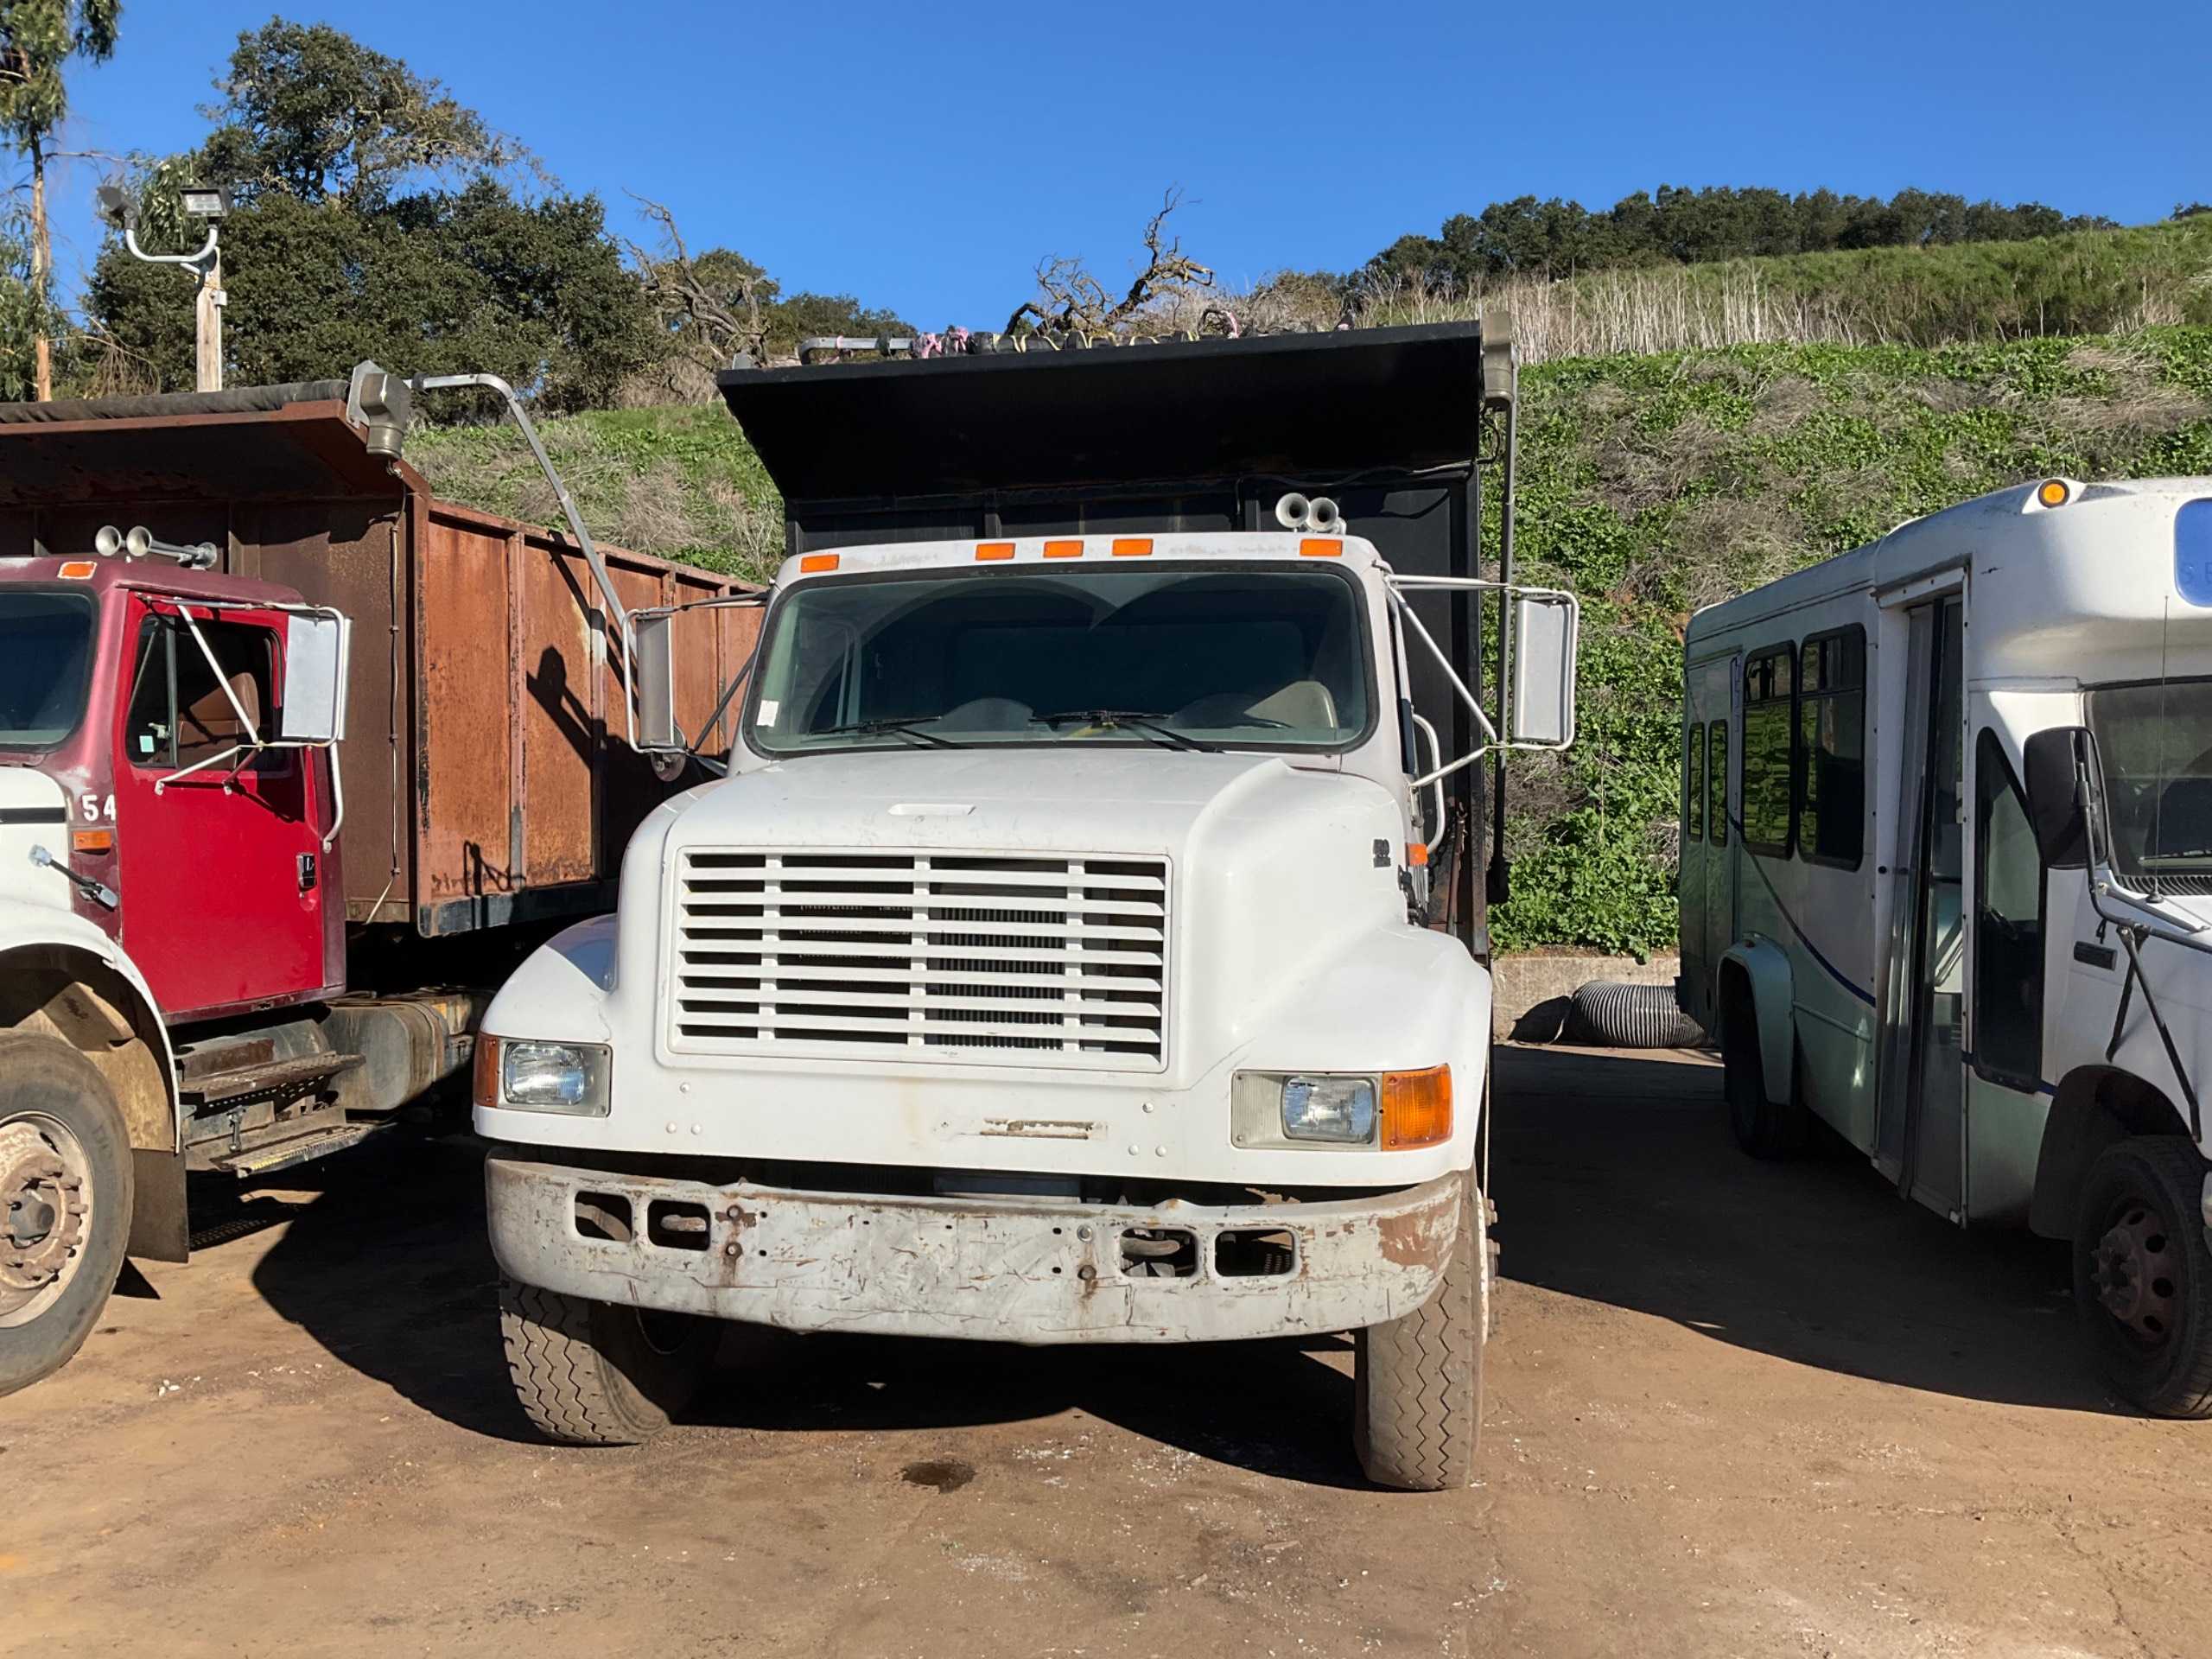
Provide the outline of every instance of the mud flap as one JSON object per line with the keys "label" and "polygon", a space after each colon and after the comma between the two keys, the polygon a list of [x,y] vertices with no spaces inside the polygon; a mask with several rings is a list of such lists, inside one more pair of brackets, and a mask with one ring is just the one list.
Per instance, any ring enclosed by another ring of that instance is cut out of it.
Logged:
{"label": "mud flap", "polygon": [[130,1230],[125,1252],[130,1256],[162,1262],[185,1262],[189,1257],[189,1239],[184,1156],[180,1153],[139,1148],[132,1150],[134,1192]]}

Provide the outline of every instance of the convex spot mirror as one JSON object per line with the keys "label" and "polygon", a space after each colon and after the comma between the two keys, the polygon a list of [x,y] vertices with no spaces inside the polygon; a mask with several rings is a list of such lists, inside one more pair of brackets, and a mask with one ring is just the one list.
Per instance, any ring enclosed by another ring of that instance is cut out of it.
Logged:
{"label": "convex spot mirror", "polygon": [[2088,805],[2089,781],[2094,751],[2093,735],[2083,727],[2064,727],[2037,731],[2026,740],[2022,754],[2030,819],[2042,861],[2047,868],[2075,868],[2086,866],[2088,857]]}

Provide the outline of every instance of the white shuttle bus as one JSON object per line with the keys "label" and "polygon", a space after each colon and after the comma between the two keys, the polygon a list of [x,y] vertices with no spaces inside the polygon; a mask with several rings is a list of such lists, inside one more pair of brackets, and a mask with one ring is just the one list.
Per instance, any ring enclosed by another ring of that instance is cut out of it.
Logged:
{"label": "white shuttle bus", "polygon": [[1769,1158],[1796,1149],[1819,1119],[1865,1154],[1901,1192],[1962,1225],[2010,1224],[2071,1240],[2075,1298],[2085,1338],[2113,1387],[2147,1412],[2212,1416],[2212,1199],[2202,1103],[2212,1054],[2212,477],[2086,484],[2057,478],[1985,495],[1698,614],[1687,631],[1681,898],[1683,1001],[1721,1039],[1732,1128],[1746,1152]]}

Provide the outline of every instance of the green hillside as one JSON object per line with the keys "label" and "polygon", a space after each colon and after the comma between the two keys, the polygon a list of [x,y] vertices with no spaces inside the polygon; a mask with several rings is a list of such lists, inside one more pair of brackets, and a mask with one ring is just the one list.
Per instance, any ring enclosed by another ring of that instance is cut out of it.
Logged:
{"label": "green hillside", "polygon": [[[2212,327],[2163,327],[2124,335],[2031,339],[1929,349],[1893,345],[1738,345],[1708,350],[1551,359],[1524,376],[1518,543],[1526,577],[1571,584],[1586,601],[1580,743],[1571,756],[1517,766],[1509,845],[1516,865],[1513,899],[1494,918],[1503,946],[1568,944],[1642,951],[1671,944],[1681,633],[1693,609],[1878,536],[1900,521],[2029,477],[2212,473]],[[716,407],[591,413],[547,423],[546,438],[595,531],[617,543],[760,577],[780,556],[779,503],[734,422]],[[466,428],[420,433],[409,451],[442,492],[536,521],[550,518],[553,504],[512,429]]]}

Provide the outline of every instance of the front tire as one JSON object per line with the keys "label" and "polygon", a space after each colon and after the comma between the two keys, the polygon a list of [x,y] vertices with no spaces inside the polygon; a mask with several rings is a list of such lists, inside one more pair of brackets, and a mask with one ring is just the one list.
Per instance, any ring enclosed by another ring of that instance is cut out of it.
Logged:
{"label": "front tire", "polygon": [[81,1052],[59,1039],[43,1033],[0,1033],[0,1396],[21,1389],[58,1370],[82,1346],[107,1301],[124,1259],[133,1204],[132,1168],[127,1131],[107,1081]]}
{"label": "front tire", "polygon": [[503,1278],[500,1294],[502,1334],[507,1363],[518,1402],[534,1426],[550,1440],[570,1445],[613,1446],[639,1444],[658,1432],[696,1395],[711,1366],[720,1330],[715,1322],[678,1315],[658,1314],[571,1296]]}
{"label": "front tire", "polygon": [[1459,1227],[1449,1263],[1436,1293],[1421,1308],[1396,1320],[1355,1332],[1355,1444],[1359,1463],[1370,1482],[1409,1491],[1459,1490],[1473,1484],[1479,1441],[1484,1355],[1490,1319],[1491,1257],[1485,1220],[1487,1204],[1469,1176],[1463,1187]]}
{"label": "front tire", "polygon": [[2073,1249],[2075,1299],[2083,1335],[2106,1379],[2127,1400],[2156,1416],[2190,1419],[2212,1418],[2212,1271],[2200,1209],[2206,1166],[2190,1140],[2177,1136],[2136,1136],[2109,1146],[2092,1166],[2077,1205]]}

